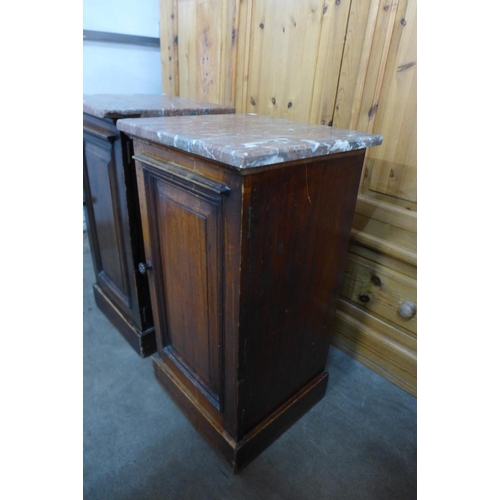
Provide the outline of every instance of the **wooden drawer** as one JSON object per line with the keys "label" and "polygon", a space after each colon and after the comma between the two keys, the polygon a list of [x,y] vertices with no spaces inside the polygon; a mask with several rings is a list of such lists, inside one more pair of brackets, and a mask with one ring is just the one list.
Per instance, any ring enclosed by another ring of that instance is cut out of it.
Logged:
{"label": "wooden drawer", "polygon": [[417,396],[417,340],[400,329],[394,327],[374,316],[364,309],[343,299],[339,299],[334,325],[331,335],[331,343],[335,346],[411,394]]}
{"label": "wooden drawer", "polygon": [[393,325],[402,328],[415,337],[417,332],[417,313],[409,319],[404,318],[398,311],[402,304],[411,302],[416,306],[417,297],[416,288],[416,280],[389,268],[349,252],[344,271],[344,280],[341,292],[341,296],[351,301],[372,314],[381,318]]}

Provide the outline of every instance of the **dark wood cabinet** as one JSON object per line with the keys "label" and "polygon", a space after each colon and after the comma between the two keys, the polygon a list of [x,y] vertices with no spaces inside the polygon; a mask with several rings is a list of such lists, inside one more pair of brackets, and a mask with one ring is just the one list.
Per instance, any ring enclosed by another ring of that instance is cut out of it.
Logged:
{"label": "dark wood cabinet", "polygon": [[[119,121],[118,126],[134,137],[136,167],[151,297],[156,328],[158,354],[152,357],[156,377],[164,389],[171,395],[197,429],[219,451],[234,472],[240,470],[324,396],[328,375],[324,370],[329,346],[329,334],[340,289],[366,144],[380,143],[381,137],[367,135],[364,142],[358,139],[358,150],[313,156],[320,146],[308,142],[313,133],[334,134],[329,127],[304,128],[301,154],[311,157],[299,158],[286,135],[294,123],[256,117],[227,116],[225,121],[211,117],[175,120],[176,135],[168,123],[130,120]],[[252,125],[263,127],[263,139],[279,149],[264,150],[256,165],[238,163],[253,159],[261,146]],[[164,144],[155,143],[153,137],[161,137]],[[174,141],[182,147],[172,147]]]}
{"label": "dark wood cabinet", "polygon": [[182,114],[234,113],[233,108],[181,98],[158,95],[98,95],[85,96],[83,120],[83,153],[84,195],[89,239],[96,277],[94,292],[96,304],[130,344],[142,356],[147,356],[156,351],[156,342],[147,274],[139,265],[145,258],[135,169],[133,159],[133,141],[115,127],[118,118],[129,117]]}
{"label": "dark wood cabinet", "polygon": [[135,174],[132,164],[132,144],[129,138],[118,131],[112,119],[104,120],[84,114],[83,150],[84,166],[84,186],[88,233],[96,276],[94,291],[96,303],[108,318],[140,355],[147,356],[155,352],[156,346],[147,276],[138,272],[138,263],[144,261],[144,252]]}

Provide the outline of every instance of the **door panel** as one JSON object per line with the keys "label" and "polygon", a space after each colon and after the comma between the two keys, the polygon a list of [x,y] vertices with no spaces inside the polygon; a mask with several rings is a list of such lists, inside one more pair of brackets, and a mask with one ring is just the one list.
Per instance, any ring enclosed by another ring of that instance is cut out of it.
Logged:
{"label": "door panel", "polygon": [[123,244],[120,218],[121,202],[118,185],[117,172],[112,143],[85,134],[84,151],[88,182],[87,206],[92,210],[92,216],[90,221],[93,226],[91,230],[94,236],[95,258],[96,271],[98,284],[107,290],[121,302],[125,311],[129,308],[130,285],[127,274],[127,258]]}
{"label": "door panel", "polygon": [[187,181],[165,177],[159,172],[145,170],[145,182],[147,194],[155,286],[158,303],[159,331],[163,349],[159,349],[164,360],[174,363],[217,409],[221,410],[222,346],[222,223],[222,196],[199,187],[193,190],[193,176]]}

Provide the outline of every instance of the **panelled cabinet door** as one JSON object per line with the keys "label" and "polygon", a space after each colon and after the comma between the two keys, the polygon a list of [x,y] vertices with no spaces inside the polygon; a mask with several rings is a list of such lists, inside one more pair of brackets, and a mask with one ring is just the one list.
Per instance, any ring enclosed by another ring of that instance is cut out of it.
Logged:
{"label": "panelled cabinet door", "polygon": [[148,216],[153,280],[157,304],[152,305],[156,309],[158,350],[162,358],[170,367],[179,371],[216,410],[222,411],[222,389],[223,367],[222,359],[223,327],[223,298],[222,294],[223,276],[222,262],[223,234],[223,200],[228,190],[227,186],[186,171],[171,162],[159,169],[143,163]]}
{"label": "panelled cabinet door", "polygon": [[121,310],[125,315],[130,315],[131,300],[131,281],[130,270],[131,262],[125,244],[126,212],[124,187],[124,181],[118,176],[123,176],[123,172],[117,168],[116,155],[121,153],[119,137],[102,137],[84,132],[84,184],[86,192],[86,204],[89,215],[89,234],[93,252],[97,283]]}

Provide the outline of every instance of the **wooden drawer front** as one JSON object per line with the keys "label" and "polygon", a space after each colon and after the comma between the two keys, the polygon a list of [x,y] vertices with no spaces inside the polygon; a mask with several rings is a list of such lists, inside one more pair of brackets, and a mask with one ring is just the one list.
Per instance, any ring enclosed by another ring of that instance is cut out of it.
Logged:
{"label": "wooden drawer front", "polygon": [[340,298],[330,339],[333,345],[356,359],[414,396],[417,395],[417,340],[372,315],[364,309]]}
{"label": "wooden drawer front", "polygon": [[387,320],[393,324],[403,328],[415,335],[417,331],[417,313],[410,319],[403,318],[397,310],[404,302],[410,302],[416,305],[417,296],[416,289],[416,280],[371,261],[350,253],[346,262],[344,273],[344,280],[341,295],[369,311]]}

